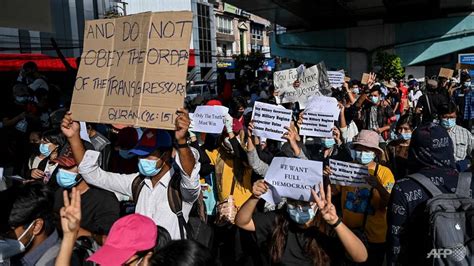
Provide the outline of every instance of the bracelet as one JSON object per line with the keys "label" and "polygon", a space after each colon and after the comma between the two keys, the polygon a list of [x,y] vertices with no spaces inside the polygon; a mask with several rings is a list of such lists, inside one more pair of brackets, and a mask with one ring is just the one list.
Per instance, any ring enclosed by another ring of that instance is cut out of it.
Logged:
{"label": "bracelet", "polygon": [[187,143],[181,144],[177,143],[176,146],[178,149],[183,148],[188,148],[189,146],[190,145],[186,142]]}
{"label": "bracelet", "polygon": [[334,229],[339,225],[342,223],[342,218],[340,217],[338,217],[338,220],[333,225],[329,225]]}

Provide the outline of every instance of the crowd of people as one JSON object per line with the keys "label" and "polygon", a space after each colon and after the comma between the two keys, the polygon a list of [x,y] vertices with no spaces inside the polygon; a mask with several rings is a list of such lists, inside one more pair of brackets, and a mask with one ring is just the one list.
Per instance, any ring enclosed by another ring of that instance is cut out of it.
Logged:
{"label": "crowd of people", "polygon": [[[426,206],[432,206],[435,196],[448,194],[457,195],[467,202],[472,199],[472,178],[474,98],[469,72],[460,70],[456,78],[381,80],[372,72],[366,84],[354,79],[331,91],[338,104],[340,114],[330,137],[310,137],[299,135],[305,112],[295,103],[285,103],[269,78],[254,81],[246,86],[226,87],[213,99],[195,98],[177,111],[175,130],[141,128],[119,125],[79,123],[68,109],[69,97],[59,97],[33,62],[24,65],[5,105],[0,106],[0,166],[2,170],[0,186],[0,265],[428,265],[441,256],[429,256],[433,246],[431,229],[435,220],[426,218]],[[320,161],[323,165],[323,181],[313,187],[310,201],[287,197],[275,205],[260,198],[271,188],[264,178],[275,157],[283,157]],[[258,137],[255,133],[252,112],[255,101],[278,105],[293,111],[293,120],[280,141]],[[444,248],[462,241],[460,263],[473,264],[472,244],[459,239],[456,230],[471,236],[473,228],[461,228],[470,225],[472,213],[455,219],[448,215],[444,223],[436,222],[437,239],[449,239]],[[359,164],[367,167],[369,174],[365,178],[370,187],[341,186],[331,183],[329,159]],[[222,134],[194,132],[190,114],[200,105],[228,107]],[[296,90],[301,84],[296,80],[293,85]],[[460,214],[459,206],[452,212]]]}

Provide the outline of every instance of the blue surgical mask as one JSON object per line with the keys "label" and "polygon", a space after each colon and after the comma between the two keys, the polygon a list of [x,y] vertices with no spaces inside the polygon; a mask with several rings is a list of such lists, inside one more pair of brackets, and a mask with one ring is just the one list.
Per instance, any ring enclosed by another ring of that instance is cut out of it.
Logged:
{"label": "blue surgical mask", "polygon": [[456,119],[454,118],[448,118],[446,119],[441,119],[441,126],[442,126],[447,129],[453,128],[456,124]]}
{"label": "blue surgical mask", "polygon": [[399,139],[404,140],[410,140],[412,135],[412,133],[400,133],[399,135]]}
{"label": "blue surgical mask", "polygon": [[66,169],[59,169],[56,175],[56,179],[58,184],[63,188],[71,188],[75,186],[79,181],[80,180],[76,180],[77,178],[78,173],[73,172],[65,170]]}
{"label": "blue surgical mask", "polygon": [[39,150],[41,154],[47,157],[52,153],[52,150],[49,149],[50,145],[49,143],[47,144],[41,143],[39,147]]}
{"label": "blue surgical mask", "polygon": [[471,82],[465,82],[463,83],[464,87],[470,87],[471,86]]}
{"label": "blue surgical mask", "polygon": [[143,175],[149,177],[151,177],[157,175],[161,170],[161,168],[157,168],[156,165],[158,161],[159,160],[140,159],[139,158],[138,166],[139,172]]}
{"label": "blue surgical mask", "polygon": [[357,87],[356,87],[352,89],[352,92],[356,94],[359,94],[360,92],[359,88]]}
{"label": "blue surgical mask", "polygon": [[356,161],[361,164],[366,165],[373,161],[375,158],[375,153],[371,151],[356,151],[355,156]]}
{"label": "blue surgical mask", "polygon": [[321,143],[322,147],[326,148],[330,148],[334,146],[335,145],[335,141],[334,138],[325,138],[321,140]]}
{"label": "blue surgical mask", "polygon": [[311,206],[299,207],[294,206],[290,204],[288,204],[287,208],[287,212],[292,220],[298,224],[305,224],[313,219],[314,219],[316,213]]}
{"label": "blue surgical mask", "polygon": [[379,97],[375,96],[370,96],[370,99],[372,103],[377,104],[379,101]]}
{"label": "blue surgical mask", "polygon": [[26,103],[28,101],[28,97],[26,96],[16,96],[15,99],[16,102],[19,103]]}
{"label": "blue surgical mask", "polygon": [[129,150],[127,150],[119,149],[119,153],[120,157],[122,157],[124,159],[130,159],[136,156],[135,155],[135,154],[129,152]]}

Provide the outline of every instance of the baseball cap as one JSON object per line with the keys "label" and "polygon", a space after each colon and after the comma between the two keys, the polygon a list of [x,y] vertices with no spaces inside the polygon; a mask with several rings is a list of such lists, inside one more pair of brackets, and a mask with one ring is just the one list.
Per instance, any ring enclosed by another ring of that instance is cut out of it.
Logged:
{"label": "baseball cap", "polygon": [[170,135],[167,131],[159,129],[146,129],[138,143],[130,152],[139,156],[144,156],[148,155],[158,149],[163,148],[168,148],[172,147],[172,140]]}
{"label": "baseball cap", "polygon": [[104,245],[96,252],[89,257],[86,261],[91,261],[104,266],[117,266],[122,265],[129,259],[139,251],[143,251],[151,249],[156,245],[157,233],[157,227],[151,218],[138,214],[132,214],[121,218],[114,223],[106,240]]}

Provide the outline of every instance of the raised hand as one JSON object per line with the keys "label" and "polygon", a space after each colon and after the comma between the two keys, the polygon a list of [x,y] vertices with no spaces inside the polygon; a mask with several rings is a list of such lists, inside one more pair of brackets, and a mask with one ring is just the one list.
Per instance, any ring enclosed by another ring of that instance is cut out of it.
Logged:
{"label": "raised hand", "polygon": [[80,138],[80,127],[79,123],[73,120],[72,113],[71,111],[68,111],[64,117],[61,124],[61,129],[63,133],[67,138],[71,138],[76,137]]}
{"label": "raised hand", "polygon": [[377,77],[375,73],[371,72],[370,74],[369,72],[369,76],[367,84],[369,88],[372,88],[374,85],[376,80],[376,76]]}
{"label": "raised hand", "polygon": [[81,215],[81,199],[80,192],[74,187],[71,193],[71,200],[69,200],[69,196],[67,190],[64,190],[63,195],[64,205],[65,206],[61,208],[60,213],[61,223],[62,229],[65,235],[68,234],[73,234],[77,235],[79,231],[80,227]]}
{"label": "raised hand", "polygon": [[268,191],[269,187],[268,186],[263,179],[261,179],[254,182],[252,189],[253,196],[256,198],[259,198]]}
{"label": "raised hand", "polygon": [[175,137],[179,144],[184,144],[187,140],[186,138],[191,121],[190,120],[189,115],[187,110],[183,108],[179,108],[181,109],[178,109],[178,116],[175,121]]}
{"label": "raised hand", "polygon": [[330,225],[334,225],[338,220],[338,215],[337,215],[335,206],[332,204],[331,199],[332,194],[331,191],[331,187],[332,186],[328,185],[327,194],[324,192],[324,188],[322,182],[319,185],[320,196],[318,196],[318,195],[314,189],[311,190],[312,195],[318,207],[323,219]]}

